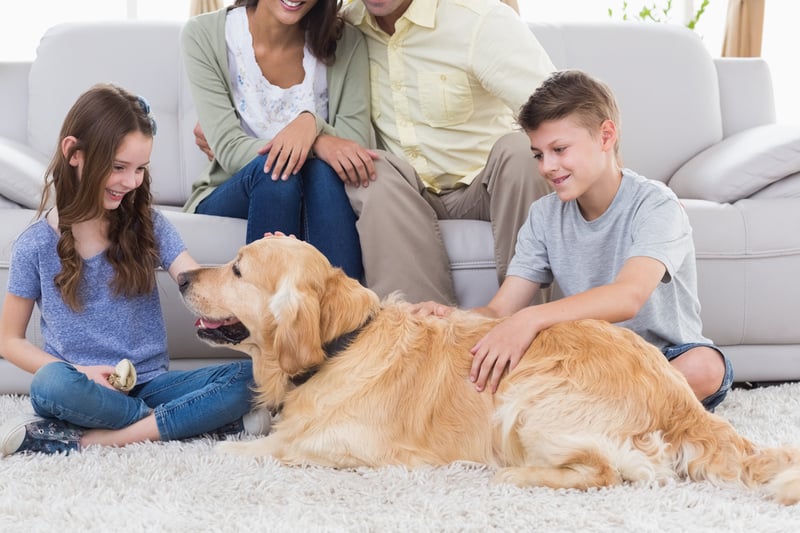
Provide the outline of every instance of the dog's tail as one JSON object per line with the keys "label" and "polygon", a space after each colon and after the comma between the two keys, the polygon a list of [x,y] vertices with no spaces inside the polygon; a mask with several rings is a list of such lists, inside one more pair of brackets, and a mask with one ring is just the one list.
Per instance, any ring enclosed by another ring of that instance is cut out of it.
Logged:
{"label": "dog's tail", "polygon": [[678,449],[677,469],[693,480],[707,480],[718,485],[738,484],[751,488],[759,488],[781,504],[790,505],[800,502],[800,449],[787,447],[771,448],[759,448],[742,436],[726,420],[704,411],[693,421],[685,420],[679,425],[683,428],[665,438]]}

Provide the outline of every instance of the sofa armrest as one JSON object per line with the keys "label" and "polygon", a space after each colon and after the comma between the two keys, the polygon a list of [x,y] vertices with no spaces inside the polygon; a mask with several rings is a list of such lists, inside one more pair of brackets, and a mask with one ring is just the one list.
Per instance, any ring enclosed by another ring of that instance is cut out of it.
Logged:
{"label": "sofa armrest", "polygon": [[701,199],[719,202],[732,202],[748,197],[767,186],[800,171],[800,125],[772,124],[746,130],[729,137],[701,152],[683,165],[670,179],[668,185],[681,198]]}
{"label": "sofa armrest", "polygon": [[28,94],[28,78],[31,62],[0,62],[0,103],[0,137],[6,137],[22,143],[26,142],[27,128]]}
{"label": "sofa armrest", "polygon": [[7,138],[0,137],[0,195],[22,206],[33,209],[38,207],[41,199],[41,195],[44,185],[47,166],[47,160],[25,145]]}
{"label": "sofa armrest", "polygon": [[771,74],[767,62],[760,58],[715,58],[715,63],[719,83],[721,112],[724,138],[748,129],[776,122],[776,114]]}

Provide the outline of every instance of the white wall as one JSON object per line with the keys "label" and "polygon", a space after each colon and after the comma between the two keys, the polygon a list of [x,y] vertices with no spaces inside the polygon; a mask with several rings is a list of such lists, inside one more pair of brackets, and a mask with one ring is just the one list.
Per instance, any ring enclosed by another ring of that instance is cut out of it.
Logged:
{"label": "white wall", "polygon": [[[800,50],[800,32],[797,27],[800,21],[800,0],[768,0],[766,4],[762,55],[769,63],[773,76],[778,120],[782,122],[800,123],[800,72],[797,55]],[[586,21],[609,20],[608,9],[612,9],[617,14],[621,13],[623,0],[518,0],[522,17],[528,20],[553,21],[570,20]],[[711,55],[718,58],[721,54],[728,0],[711,0],[695,29],[703,39]],[[695,6],[700,7],[701,0],[673,0],[674,23],[682,23],[687,12],[694,13]],[[628,0],[628,13],[634,15],[643,4],[649,6],[666,4],[663,0]]]}
{"label": "white wall", "polygon": [[62,22],[89,20],[120,20],[130,18],[137,18],[151,20],[163,19],[174,20],[185,20],[189,13],[189,0],[4,0],[0,9],[0,61],[28,61],[34,58],[36,48],[41,37],[47,28]]}

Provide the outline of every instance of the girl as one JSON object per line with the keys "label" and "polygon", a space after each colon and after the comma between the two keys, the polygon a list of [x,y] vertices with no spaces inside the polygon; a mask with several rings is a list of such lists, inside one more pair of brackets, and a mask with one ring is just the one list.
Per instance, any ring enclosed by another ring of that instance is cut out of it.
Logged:
{"label": "girl", "polygon": [[[39,214],[43,213],[53,192],[56,205],[17,238],[12,254],[7,293],[0,318],[0,352],[4,358],[34,375],[29,396],[37,417],[7,422],[0,430],[0,456],[23,451],[48,453],[76,451],[91,444],[120,445],[141,441],[181,439],[217,430],[234,432],[243,428],[243,416],[250,411],[252,370],[249,360],[191,371],[169,371],[165,328],[156,286],[155,269],[161,265],[175,280],[180,272],[197,267],[173,226],[151,206],[149,162],[156,125],[146,101],[112,85],[97,85],[79,97],[64,119],[55,156],[50,164]],[[123,357],[132,361],[140,382],[127,394],[116,390],[108,380]],[[42,350],[28,341],[25,334],[35,303],[39,306],[44,344]],[[248,424],[253,432],[261,432],[259,415],[249,415]]]}
{"label": "girl", "polygon": [[374,152],[366,149],[370,133],[368,63],[366,46],[359,31],[340,20],[337,0],[308,0],[304,2],[287,2],[280,0],[239,0],[231,7],[190,19],[182,34],[184,58],[200,122],[195,131],[200,145],[212,161],[206,175],[196,185],[185,209],[199,213],[248,219],[247,243],[260,238],[267,232],[292,233],[314,245],[334,264],[358,280],[362,275],[361,249],[355,226],[356,219],[342,184],[365,185],[374,177]]}

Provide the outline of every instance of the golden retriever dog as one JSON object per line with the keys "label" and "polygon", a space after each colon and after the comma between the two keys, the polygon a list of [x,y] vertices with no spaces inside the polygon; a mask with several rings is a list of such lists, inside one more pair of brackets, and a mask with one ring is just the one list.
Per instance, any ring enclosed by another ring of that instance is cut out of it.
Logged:
{"label": "golden retriever dog", "polygon": [[198,336],[212,344],[233,346],[253,359],[258,403],[283,411],[267,438],[218,444],[223,451],[242,455],[270,456],[287,465],[316,464],[339,468],[391,465],[442,465],[456,461],[480,462],[497,469],[496,480],[523,486],[584,489],[623,483],[685,478],[760,489],[786,505],[800,500],[800,449],[760,448],[739,435],[727,421],[704,410],[685,380],[654,347],[632,332],[595,319],[563,323],[541,332],[517,367],[502,379],[497,393],[477,392],[469,379],[472,347],[497,321],[464,310],[445,317],[415,315],[399,297],[380,302],[376,294],[345,275],[311,245],[287,236],[266,237],[242,248],[235,259],[226,265],[183,273],[179,284],[186,306],[200,317]]}

